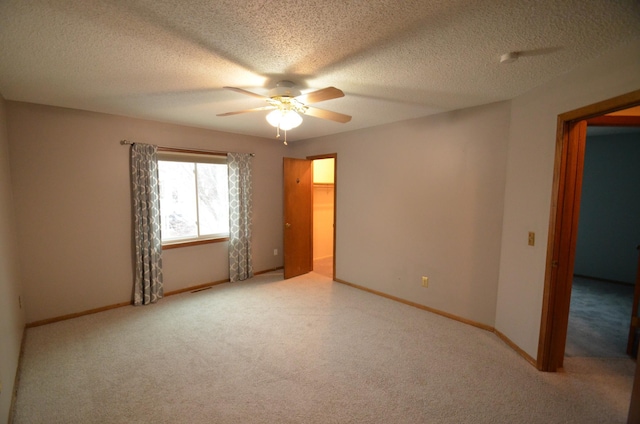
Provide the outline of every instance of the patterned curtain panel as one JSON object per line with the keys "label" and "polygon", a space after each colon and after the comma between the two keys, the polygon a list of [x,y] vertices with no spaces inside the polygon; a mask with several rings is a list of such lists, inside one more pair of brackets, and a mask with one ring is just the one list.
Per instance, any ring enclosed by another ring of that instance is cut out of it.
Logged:
{"label": "patterned curtain panel", "polygon": [[227,158],[229,181],[229,214],[230,218],[229,239],[229,273],[231,282],[241,281],[253,277],[251,249],[251,226],[252,204],[251,154],[229,153]]}
{"label": "patterned curtain panel", "polygon": [[131,167],[134,225],[135,257],[134,305],[144,305],[157,302],[163,295],[163,282],[161,252],[162,251],[161,238],[159,191],[158,178],[157,146],[135,143],[131,148]]}

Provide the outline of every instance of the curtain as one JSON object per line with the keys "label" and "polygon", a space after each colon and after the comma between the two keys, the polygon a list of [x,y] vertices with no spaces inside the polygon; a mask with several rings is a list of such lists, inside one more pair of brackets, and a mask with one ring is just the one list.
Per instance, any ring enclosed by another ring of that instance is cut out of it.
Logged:
{"label": "curtain", "polygon": [[252,203],[251,158],[251,154],[233,153],[228,153],[227,157],[229,188],[229,272],[231,282],[241,281],[253,277],[251,249],[251,225]]}
{"label": "curtain", "polygon": [[131,168],[134,226],[135,260],[134,305],[144,305],[157,302],[163,295],[163,282],[161,253],[162,249],[161,240],[160,211],[158,175],[157,146],[135,143],[131,148]]}

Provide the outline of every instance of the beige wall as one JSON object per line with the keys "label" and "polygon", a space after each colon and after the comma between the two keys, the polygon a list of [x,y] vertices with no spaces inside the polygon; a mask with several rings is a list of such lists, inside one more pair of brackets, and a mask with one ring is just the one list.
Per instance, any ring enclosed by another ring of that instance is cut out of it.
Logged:
{"label": "beige wall", "polygon": [[[117,144],[123,138],[169,146],[257,152],[254,167],[254,262],[256,271],[282,265],[282,258],[273,256],[274,247],[282,252],[282,157],[338,153],[336,276],[341,279],[495,327],[535,358],[537,350],[543,291],[557,115],[595,102],[640,89],[640,39],[509,102],[504,102],[290,144],[289,150],[276,141],[115,116],[13,102],[7,102],[8,133],[19,256],[22,263],[22,292],[29,322],[130,300],[131,290],[131,229],[127,148]],[[217,244],[164,252],[166,291],[227,278],[225,244]],[[11,191],[7,183],[6,139],[0,126],[0,174],[0,249],[10,252],[0,260],[8,261],[9,277],[1,282],[2,302],[21,293],[12,238]],[[7,339],[15,349],[23,318],[9,299],[9,309],[2,307],[2,347]],[[526,246],[527,231],[536,231],[536,247]],[[430,277],[428,290],[419,286],[422,275]]]}
{"label": "beige wall", "polygon": [[19,297],[21,293],[21,286],[19,265],[16,241],[14,207],[11,184],[7,130],[6,123],[6,103],[0,94],[0,382],[2,389],[0,396],[0,422],[7,422],[13,390],[25,320],[23,311],[19,306]]}
{"label": "beige wall", "polygon": [[[496,327],[530,355],[536,359],[539,337],[549,225],[557,115],[623,94],[640,89],[640,39],[634,43],[613,51],[582,67],[513,100],[512,104],[504,220]],[[536,231],[536,247],[527,246],[527,231]]]}
{"label": "beige wall", "polygon": [[[298,157],[337,152],[337,159],[336,272],[337,278],[444,311],[488,325],[494,325],[497,291],[510,107],[508,101],[490,105],[294,143],[293,150]],[[430,288],[421,288],[421,276],[429,276]]]}
{"label": "beige wall", "polygon": [[[559,114],[632,91],[640,89],[640,44],[639,40],[611,52],[551,82],[522,95],[509,102],[451,112],[425,118],[296,143],[295,150],[299,157],[338,152],[337,236],[336,273],[338,278],[495,327],[533,357],[537,357],[549,224],[557,118]],[[536,232],[536,247],[527,246],[528,231]],[[421,274],[430,277],[430,288],[422,289],[419,280]]]}
{"label": "beige wall", "polygon": [[[167,146],[256,153],[253,163],[254,182],[253,249],[254,270],[259,271],[282,266],[282,257],[273,255],[274,247],[282,252],[282,160],[285,150],[278,141],[111,115],[8,101],[9,142],[18,228],[20,256],[24,264],[23,284],[27,323],[129,301],[132,288],[132,250],[129,163],[129,148],[118,143],[124,139]],[[163,252],[163,267],[166,292],[228,278],[227,242],[207,245],[167,250]]]}

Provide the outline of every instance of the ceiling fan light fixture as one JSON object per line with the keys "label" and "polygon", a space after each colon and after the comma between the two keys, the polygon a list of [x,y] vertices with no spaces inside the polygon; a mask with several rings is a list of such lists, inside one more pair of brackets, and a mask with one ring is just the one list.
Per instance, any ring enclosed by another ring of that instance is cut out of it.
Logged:
{"label": "ceiling fan light fixture", "polygon": [[267,122],[272,126],[280,129],[286,131],[298,127],[302,122],[302,118],[299,114],[292,110],[282,110],[278,109],[269,113],[266,117]]}

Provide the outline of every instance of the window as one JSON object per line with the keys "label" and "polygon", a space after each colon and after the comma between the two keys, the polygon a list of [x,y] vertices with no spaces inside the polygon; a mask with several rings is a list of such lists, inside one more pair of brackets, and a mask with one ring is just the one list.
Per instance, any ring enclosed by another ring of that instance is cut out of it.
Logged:
{"label": "window", "polygon": [[163,246],[168,246],[194,242],[203,242],[227,239],[229,230],[228,185],[228,174],[225,156],[180,152],[165,152],[159,151],[158,157],[161,221],[161,230]]}

